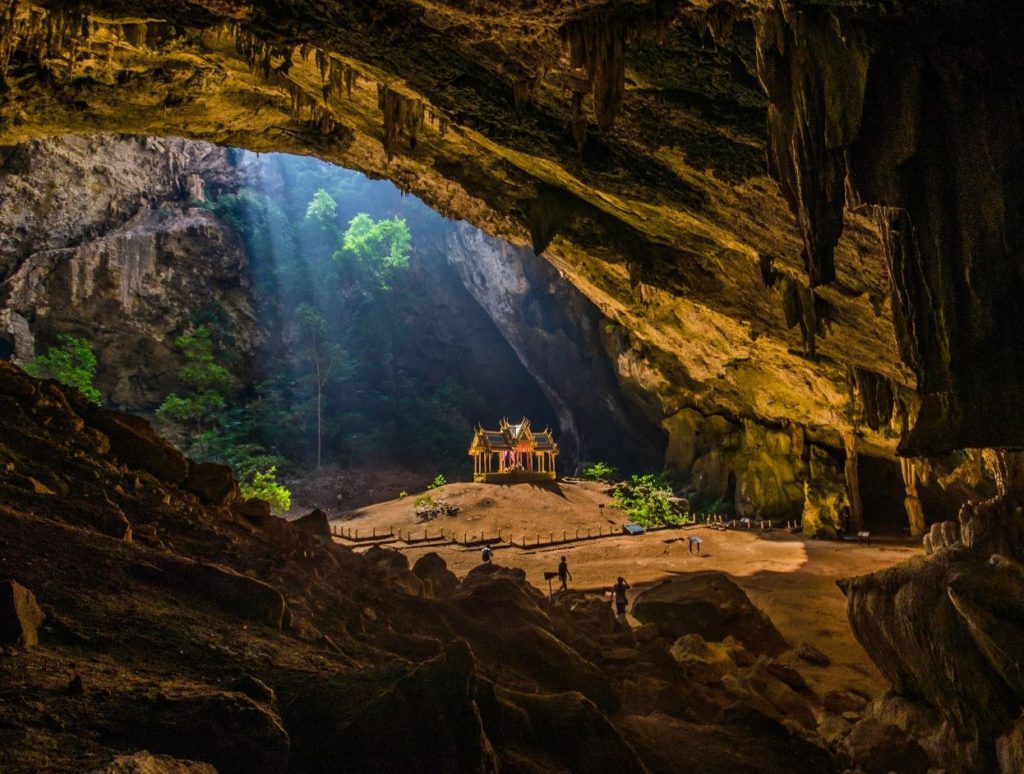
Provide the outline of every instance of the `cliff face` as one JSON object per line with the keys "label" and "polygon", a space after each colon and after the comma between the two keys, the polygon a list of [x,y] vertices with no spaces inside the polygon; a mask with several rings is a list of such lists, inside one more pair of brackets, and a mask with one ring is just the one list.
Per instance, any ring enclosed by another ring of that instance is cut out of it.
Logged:
{"label": "cliff face", "polygon": [[67,333],[90,340],[102,365],[97,382],[102,393],[117,406],[151,410],[175,387],[177,371],[185,364],[173,347],[174,337],[206,319],[217,319],[232,340],[238,373],[244,376],[250,357],[266,336],[253,311],[246,256],[234,232],[208,212],[192,205],[191,197],[237,183],[222,148],[185,141],[103,136],[40,141],[9,150],[0,177],[0,336],[19,359],[27,359],[51,345],[58,334]]}
{"label": "cliff face", "polygon": [[446,258],[461,281],[499,329],[529,372],[533,374],[558,415],[560,449],[568,460],[604,460],[629,469],[658,469],[663,463],[664,434],[660,430],[660,416],[646,417],[638,405],[625,397],[617,375],[614,330],[591,303],[554,268],[527,248],[518,248],[490,237],[465,224],[456,224],[446,232]]}

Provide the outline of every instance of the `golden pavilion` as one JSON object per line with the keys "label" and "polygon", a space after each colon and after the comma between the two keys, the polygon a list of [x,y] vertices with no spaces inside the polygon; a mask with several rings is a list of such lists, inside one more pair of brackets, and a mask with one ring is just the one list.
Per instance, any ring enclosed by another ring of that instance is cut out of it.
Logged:
{"label": "golden pavilion", "polygon": [[529,420],[524,417],[518,424],[512,424],[503,418],[497,430],[486,430],[479,426],[475,429],[473,440],[468,452],[474,462],[474,481],[484,483],[511,483],[556,480],[556,459],[558,448],[549,429],[537,432],[532,430]]}

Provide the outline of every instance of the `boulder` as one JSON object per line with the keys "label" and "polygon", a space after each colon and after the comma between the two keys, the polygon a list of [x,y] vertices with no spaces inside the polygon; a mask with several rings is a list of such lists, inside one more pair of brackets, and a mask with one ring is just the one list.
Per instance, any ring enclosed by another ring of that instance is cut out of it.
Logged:
{"label": "boulder", "polygon": [[1024,686],[1016,659],[1011,654],[1024,653],[1024,572],[1018,563],[1005,559],[979,560],[969,547],[955,546],[872,574],[839,583],[847,596],[848,615],[856,637],[899,695],[915,697],[938,710],[961,741],[949,749],[965,757],[952,762],[966,769],[995,768],[995,741],[1017,719],[1024,696]]}
{"label": "boulder", "polygon": [[735,674],[740,667],[750,666],[756,659],[732,636],[728,636],[721,642],[708,642],[698,634],[688,634],[676,640],[669,651],[676,662],[685,667],[693,674],[707,673],[720,678],[728,674]]}
{"label": "boulder", "polygon": [[884,724],[871,718],[855,724],[843,744],[844,750],[866,774],[887,774],[891,772],[900,772],[900,774],[926,774],[930,767],[929,759],[920,745],[895,726]]}
{"label": "boulder", "polygon": [[419,773],[450,771],[481,773],[500,770],[490,738],[486,735],[476,701],[477,685],[475,658],[465,641],[455,640],[446,647],[443,653],[377,689],[365,675],[357,689],[363,698],[353,705],[353,686],[338,676],[311,680],[285,710],[288,726],[293,730],[291,768],[296,771],[384,771]]}
{"label": "boulder", "polygon": [[270,503],[260,498],[248,498],[232,506],[232,512],[249,520],[258,526],[262,525],[265,520],[275,518],[272,513],[272,508]]}
{"label": "boulder", "polygon": [[734,682],[727,680],[726,684],[734,690],[742,700],[749,702],[755,708],[781,723],[794,722],[808,730],[816,729],[816,719],[807,698],[774,674],[766,660],[762,658],[751,666],[739,670]]}
{"label": "boulder", "polygon": [[1024,717],[1014,723],[1010,730],[997,739],[997,756],[1000,774],[1018,774],[1024,770]]}
{"label": "boulder", "polygon": [[292,526],[301,531],[330,541],[332,536],[329,520],[325,512],[318,508],[305,515],[291,522]]}
{"label": "boulder", "polygon": [[861,713],[867,705],[869,700],[857,693],[845,690],[832,690],[825,693],[823,700],[823,704],[826,710],[841,715],[848,712]]}
{"label": "boulder", "polygon": [[111,453],[131,468],[149,472],[165,484],[180,485],[189,475],[189,461],[167,441],[160,437],[144,419],[130,415],[97,408],[86,417],[89,424],[102,432],[109,438]]}
{"label": "boulder", "polygon": [[278,774],[286,770],[289,756],[289,737],[275,711],[245,695],[234,692],[168,690],[146,701],[133,703],[130,716],[123,719],[124,729],[133,743],[153,752],[211,764],[219,774]]}
{"label": "boulder", "polygon": [[227,567],[202,562],[166,562],[164,566],[168,582],[178,589],[210,603],[224,611],[251,620],[266,624],[277,629],[281,629],[286,613],[286,604],[283,596],[277,589],[262,581],[242,575]]}
{"label": "boulder", "polygon": [[217,768],[207,763],[184,760],[162,755],[154,755],[146,751],[142,751],[129,755],[118,756],[103,768],[94,770],[91,774],[217,774]]}
{"label": "boulder", "polygon": [[196,463],[189,460],[189,473],[181,485],[183,489],[199,497],[201,501],[216,506],[228,506],[240,499],[240,490],[233,471],[229,466],[210,462]]}
{"label": "boulder", "polygon": [[[647,770],[623,735],[601,710],[585,697],[576,692],[548,693],[530,693],[505,690],[500,692],[510,743],[535,750],[548,760],[553,758],[568,772],[597,772],[639,773]],[[519,715],[518,722],[508,722],[510,715]],[[535,770],[550,770],[549,765]]]}
{"label": "boulder", "polygon": [[786,648],[786,643],[769,618],[751,603],[745,592],[722,572],[699,572],[662,582],[641,592],[634,601],[632,615],[642,623],[653,623],[662,635],[673,641],[687,634],[699,634],[707,641],[721,641],[731,634],[752,652],[776,656]]}
{"label": "boulder", "polygon": [[410,571],[407,557],[400,552],[392,549],[387,549],[374,545],[362,555],[365,560],[380,571],[391,585],[408,594],[416,596],[421,595],[423,590],[422,583],[418,577]]}
{"label": "boulder", "polygon": [[39,606],[33,593],[28,589],[13,580],[0,581],[0,644],[29,648],[38,644],[38,630],[47,617]]}
{"label": "boulder", "polygon": [[229,689],[246,695],[256,701],[270,705],[275,705],[277,701],[277,697],[275,691],[260,679],[250,674],[243,674],[230,681],[228,685]]}
{"label": "boulder", "polygon": [[435,552],[431,552],[420,557],[413,566],[412,571],[422,582],[424,595],[436,599],[444,599],[450,597],[454,592],[459,582],[457,576],[448,569],[445,561]]}
{"label": "boulder", "polygon": [[798,658],[810,664],[823,667],[831,664],[830,658],[816,648],[806,643],[802,643],[797,649],[795,653]]}

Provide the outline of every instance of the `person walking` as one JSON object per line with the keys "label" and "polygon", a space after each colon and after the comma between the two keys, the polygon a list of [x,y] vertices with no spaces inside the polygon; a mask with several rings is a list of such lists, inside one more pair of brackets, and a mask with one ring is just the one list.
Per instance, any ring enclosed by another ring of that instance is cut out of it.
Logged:
{"label": "person walking", "polygon": [[568,569],[567,560],[565,556],[562,556],[558,568],[558,576],[561,584],[560,589],[562,591],[567,591],[567,584],[569,580],[572,580],[572,576]]}
{"label": "person walking", "polygon": [[625,618],[626,611],[628,602],[626,592],[631,588],[624,578],[619,576],[616,583],[613,587],[612,590],[617,616],[621,619]]}

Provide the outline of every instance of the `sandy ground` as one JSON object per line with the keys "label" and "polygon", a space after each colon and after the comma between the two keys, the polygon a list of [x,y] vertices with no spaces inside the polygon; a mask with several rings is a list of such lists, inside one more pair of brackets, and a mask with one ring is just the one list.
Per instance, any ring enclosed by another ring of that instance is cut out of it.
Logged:
{"label": "sandy ground", "polygon": [[[562,555],[566,556],[573,578],[571,588],[603,592],[622,574],[632,585],[634,594],[645,586],[677,574],[713,569],[729,574],[772,620],[793,647],[806,642],[830,656],[830,667],[816,667],[797,660],[791,652],[781,659],[798,667],[817,694],[840,687],[874,697],[888,686],[853,636],[846,619],[845,599],[835,584],[836,579],[872,572],[905,560],[921,550],[918,544],[897,541],[863,547],[854,543],[810,540],[787,532],[723,531],[695,527],[678,530],[659,531],[636,537],[623,536],[539,549],[498,546],[493,559],[499,564],[524,568],[531,583],[547,591],[544,571],[553,571]],[[441,530],[470,536],[513,535],[517,543],[525,533],[531,541],[587,529],[620,532],[625,519],[599,484],[560,482],[556,485],[528,485],[450,484],[431,493],[461,507],[457,517],[438,519],[424,526],[413,514],[415,495],[344,513],[338,523],[366,534],[373,528],[435,533]],[[406,547],[403,543],[391,543],[414,561],[421,555],[436,550],[460,577],[480,562],[480,550],[448,545]],[[701,556],[689,553],[686,536],[697,535],[703,539]]]}

